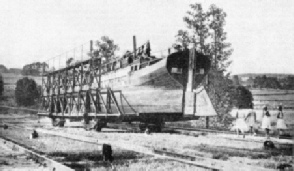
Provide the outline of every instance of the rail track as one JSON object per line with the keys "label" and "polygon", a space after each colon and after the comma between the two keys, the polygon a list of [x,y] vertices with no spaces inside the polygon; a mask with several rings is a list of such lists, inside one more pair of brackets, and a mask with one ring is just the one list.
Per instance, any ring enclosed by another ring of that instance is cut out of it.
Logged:
{"label": "rail track", "polygon": [[203,164],[199,161],[203,161],[204,159],[203,158],[199,159],[198,160],[198,162],[194,160],[190,160],[184,157],[175,157],[180,155],[173,153],[168,155],[159,153],[160,150],[151,149],[144,147],[140,146],[136,146],[129,144],[121,144],[104,140],[98,140],[95,138],[86,136],[76,135],[66,133],[58,132],[42,128],[33,128],[16,125],[8,123],[4,123],[7,124],[10,128],[19,129],[24,129],[31,130],[29,131],[35,130],[40,133],[45,134],[47,134],[61,137],[73,140],[89,143],[99,145],[108,144],[128,150],[136,152],[154,156],[156,157],[169,159],[184,163],[193,165],[202,168],[215,171],[219,170],[223,170],[219,168],[212,166],[207,166],[207,163]]}
{"label": "rail track", "polygon": [[5,137],[1,135],[0,136],[0,143],[10,148],[14,151],[21,151],[25,153],[31,157],[36,163],[40,163],[40,166],[44,167],[42,169],[48,170],[63,171],[72,171],[74,170],[70,168],[48,157],[40,153],[36,150],[32,148],[30,148],[23,144],[11,138]]}
{"label": "rail track", "polygon": [[[117,147],[136,152],[154,156],[159,158],[163,158],[173,160],[184,163],[196,166],[203,169],[212,170],[229,170],[228,166],[232,167],[232,164],[228,161],[222,161],[205,156],[207,155],[197,154],[192,156],[185,154],[178,153],[176,149],[165,149],[167,148],[159,149],[151,149],[147,147],[134,145],[135,144],[123,144],[99,139],[99,140],[93,137],[89,136],[79,135],[75,134],[65,133],[61,131],[56,131],[44,128],[39,128],[23,126],[7,123],[10,128],[17,129],[26,129],[31,131],[36,130],[42,134],[47,134],[61,137],[66,138],[73,140],[80,141],[88,143],[97,144],[95,145],[109,144]],[[255,170],[266,170],[260,167],[250,166]],[[248,167],[248,165],[245,166]]]}

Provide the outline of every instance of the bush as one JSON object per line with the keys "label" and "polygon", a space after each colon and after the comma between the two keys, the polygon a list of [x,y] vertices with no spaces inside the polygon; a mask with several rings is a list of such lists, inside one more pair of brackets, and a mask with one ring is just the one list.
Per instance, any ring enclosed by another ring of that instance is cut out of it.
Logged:
{"label": "bush", "polygon": [[224,73],[219,71],[211,70],[208,76],[209,83],[208,84],[207,91],[208,89],[208,94],[217,113],[217,118],[219,123],[226,127],[231,124],[230,116],[229,112],[232,108],[233,107],[232,94],[234,94],[234,92],[232,88],[233,86],[233,81],[229,79],[229,75],[224,75]]}
{"label": "bush", "polygon": [[252,104],[253,106],[252,100],[253,102],[253,98],[252,94],[246,87],[242,86],[238,86],[234,88],[234,91],[232,95],[233,105],[233,106],[238,107],[242,106],[241,107],[241,108],[246,109],[251,108]]}
{"label": "bush", "polygon": [[230,125],[232,124],[232,119],[230,113],[229,113],[233,107],[243,106],[243,108],[249,108],[252,104],[253,99],[252,94],[246,87],[242,86],[234,86],[233,82],[230,78],[229,79],[230,75],[226,75],[221,71],[216,71],[212,69],[209,74],[208,78],[209,78],[208,90],[208,94],[218,115],[217,114],[218,123],[219,123],[226,128]]}
{"label": "bush", "polygon": [[0,97],[2,97],[4,89],[4,83],[1,73],[0,75]]}
{"label": "bush", "polygon": [[39,94],[38,88],[36,82],[32,79],[25,77],[25,78],[18,80],[16,86],[15,93],[15,97],[16,103],[20,106],[29,106],[34,105],[36,101],[39,97],[40,93]]}

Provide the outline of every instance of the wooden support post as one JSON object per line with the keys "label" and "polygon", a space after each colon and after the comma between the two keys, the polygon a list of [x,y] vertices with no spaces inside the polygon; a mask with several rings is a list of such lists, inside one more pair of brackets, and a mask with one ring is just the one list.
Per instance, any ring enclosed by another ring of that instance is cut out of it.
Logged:
{"label": "wooden support post", "polygon": [[102,65],[101,58],[99,58],[98,61],[98,65],[99,69],[98,67],[99,72],[98,75],[99,73],[98,80],[98,88],[101,89],[101,75]]}
{"label": "wooden support post", "polygon": [[73,78],[72,87],[72,93],[75,92],[76,80],[76,75],[75,77],[76,71],[76,69],[77,68],[73,67],[73,71],[72,80]]}
{"label": "wooden support post", "polygon": [[188,80],[186,88],[186,90],[184,93],[184,104],[183,102],[184,109],[183,114],[184,112],[184,116],[194,116],[196,112],[196,97],[194,91],[193,93],[194,83],[194,79],[196,64],[195,66],[196,59],[196,55],[195,50],[196,52],[195,44],[194,46],[190,51],[189,57],[188,74]]}
{"label": "wooden support post", "polygon": [[111,90],[107,89],[107,98],[106,103],[107,109],[107,113],[111,113],[111,96],[110,91]]}
{"label": "wooden support post", "polygon": [[96,102],[97,108],[96,113],[102,112],[101,111],[101,104],[99,96],[100,90],[98,87],[96,90]]}
{"label": "wooden support post", "polygon": [[205,120],[206,118],[206,128],[209,128],[209,116],[206,116]]}
{"label": "wooden support post", "polygon": [[88,90],[85,95],[85,113],[90,113],[91,106],[90,108],[91,105],[90,104],[90,98],[91,94],[90,96],[91,90]]}
{"label": "wooden support post", "polygon": [[81,66],[80,79],[81,77],[80,82],[80,90],[84,89],[83,88],[83,83],[84,75],[83,68],[83,64],[81,64],[80,68]]}

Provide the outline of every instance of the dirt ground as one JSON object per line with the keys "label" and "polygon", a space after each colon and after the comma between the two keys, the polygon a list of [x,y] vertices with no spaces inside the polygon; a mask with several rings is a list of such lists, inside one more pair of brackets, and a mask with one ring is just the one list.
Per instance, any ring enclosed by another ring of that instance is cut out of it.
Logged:
{"label": "dirt ground", "polygon": [[0,146],[0,170],[22,170],[20,169],[27,170],[39,170],[44,169],[39,164],[32,160],[27,154],[17,151],[15,151],[3,145],[4,146]]}
{"label": "dirt ground", "polygon": [[[288,149],[283,150],[279,149],[267,150],[263,150],[263,138],[250,136],[245,137],[246,142],[242,137],[236,137],[236,135],[223,136],[210,134],[196,137],[176,134],[160,133],[156,133],[148,135],[140,133],[108,133],[90,131],[86,131],[75,123],[66,123],[66,127],[62,128],[52,127],[46,119],[38,123],[37,118],[26,115],[20,116],[16,115],[10,116],[2,117],[2,121],[23,125],[28,125],[36,127],[44,127],[55,131],[92,137],[103,140],[111,141],[123,144],[131,144],[150,148],[151,149],[171,149],[182,154],[199,156],[199,155],[234,165],[242,164],[271,170],[276,168],[281,163],[287,163],[293,165],[293,152]],[[171,160],[158,158],[113,147],[115,161],[112,166],[102,161],[101,149],[98,145],[75,141],[64,138],[44,134],[34,141],[28,138],[30,133],[26,130],[14,130],[12,129],[4,130],[0,128],[0,134],[4,136],[11,137],[20,141],[28,146],[48,155],[59,161],[64,163],[78,170],[86,167],[92,170],[99,170],[103,169],[120,170],[200,170],[196,166],[185,164]]]}
{"label": "dirt ground", "polygon": [[[195,166],[181,163],[176,161],[158,158],[122,149],[116,147],[112,147],[114,160],[111,165],[107,162],[104,162],[102,157],[101,146],[94,144],[64,138],[40,133],[38,139],[31,139],[29,138],[31,131],[24,129],[14,129],[12,128],[4,129],[0,126],[0,135],[11,139],[36,151],[77,170],[82,170],[86,169],[95,170],[162,170],[204,170]],[[5,116],[6,117],[2,117],[2,121],[13,123],[20,125],[26,125],[32,121],[26,117],[18,117],[13,118]],[[25,170],[30,170],[30,168],[26,168],[23,165],[15,164],[13,159],[8,158],[8,159],[2,162],[0,168],[5,170],[9,170],[9,164],[12,167],[19,167]],[[22,157],[22,154],[17,154],[15,159]],[[7,152],[9,156],[14,154]],[[0,151],[4,151],[1,148]],[[0,157],[0,162],[2,161]]]}

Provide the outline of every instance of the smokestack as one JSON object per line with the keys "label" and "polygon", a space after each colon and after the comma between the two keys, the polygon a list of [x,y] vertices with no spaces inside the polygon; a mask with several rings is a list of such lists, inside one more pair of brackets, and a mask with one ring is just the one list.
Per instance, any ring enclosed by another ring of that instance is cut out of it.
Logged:
{"label": "smokestack", "polygon": [[93,40],[90,40],[90,51],[92,54],[93,48]]}
{"label": "smokestack", "polygon": [[134,55],[135,59],[137,55],[136,50],[137,49],[136,44],[136,38],[137,37],[133,36],[133,45]]}

